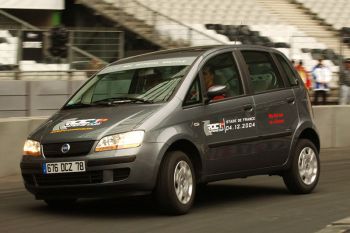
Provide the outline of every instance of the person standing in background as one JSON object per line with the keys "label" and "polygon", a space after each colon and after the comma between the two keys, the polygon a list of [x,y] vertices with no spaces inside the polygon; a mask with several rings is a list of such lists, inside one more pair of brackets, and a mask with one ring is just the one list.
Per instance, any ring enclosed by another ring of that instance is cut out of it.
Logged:
{"label": "person standing in background", "polygon": [[295,60],[293,59],[292,58],[291,62],[294,67],[295,65]]}
{"label": "person standing in background", "polygon": [[341,71],[340,74],[339,80],[340,88],[340,95],[339,104],[343,105],[350,104],[350,58],[347,58],[344,62],[344,66]]}
{"label": "person standing in background", "polygon": [[308,90],[312,89],[311,88],[311,81],[309,73],[305,68],[303,65],[303,61],[301,59],[298,64],[298,65],[295,66],[295,68],[299,74],[303,81],[305,86],[307,89]]}
{"label": "person standing in background", "polygon": [[332,74],[329,68],[323,64],[323,60],[321,59],[320,58],[318,64],[314,67],[312,71],[312,75],[314,80],[314,104],[316,105],[320,104],[318,100],[321,95],[322,98],[322,104],[325,105],[327,101],[327,93],[330,89],[329,88],[329,84],[332,78]]}

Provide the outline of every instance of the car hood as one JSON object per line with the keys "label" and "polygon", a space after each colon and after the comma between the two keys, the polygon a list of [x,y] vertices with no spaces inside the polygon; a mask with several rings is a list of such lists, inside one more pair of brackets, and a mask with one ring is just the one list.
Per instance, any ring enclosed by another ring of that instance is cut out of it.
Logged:
{"label": "car hood", "polygon": [[136,127],[163,105],[158,104],[124,104],[124,105],[105,107],[89,107],[85,108],[61,110],[54,115],[45,123],[34,132],[29,138],[39,141],[43,144],[48,143],[70,142],[75,141],[100,140],[104,136],[133,130]]}

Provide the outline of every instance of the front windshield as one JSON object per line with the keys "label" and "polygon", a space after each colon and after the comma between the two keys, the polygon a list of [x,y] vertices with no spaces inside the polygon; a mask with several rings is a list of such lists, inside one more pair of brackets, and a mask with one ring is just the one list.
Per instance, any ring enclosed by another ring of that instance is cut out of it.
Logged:
{"label": "front windshield", "polygon": [[196,59],[193,57],[181,58],[163,59],[131,63],[109,66],[98,73],[77,92],[66,105],[65,108],[74,107],[82,107],[103,104],[137,103],[155,103],[167,101],[186,73],[190,65]]}

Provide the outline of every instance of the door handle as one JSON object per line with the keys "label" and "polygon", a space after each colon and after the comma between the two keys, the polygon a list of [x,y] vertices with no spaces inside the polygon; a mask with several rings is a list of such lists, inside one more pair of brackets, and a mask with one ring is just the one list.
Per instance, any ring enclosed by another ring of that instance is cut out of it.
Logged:
{"label": "door handle", "polygon": [[245,105],[243,107],[244,111],[251,111],[253,108],[254,107],[250,104]]}
{"label": "door handle", "polygon": [[294,103],[295,99],[294,97],[289,97],[286,99],[287,103]]}

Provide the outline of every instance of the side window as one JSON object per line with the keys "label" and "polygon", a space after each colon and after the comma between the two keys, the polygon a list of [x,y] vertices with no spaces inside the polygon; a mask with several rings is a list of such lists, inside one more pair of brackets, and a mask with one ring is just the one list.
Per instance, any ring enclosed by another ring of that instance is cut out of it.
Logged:
{"label": "side window", "polygon": [[184,101],[184,106],[186,106],[200,103],[202,102],[202,98],[200,84],[198,76],[192,84],[186,96],[185,103]]}
{"label": "side window", "polygon": [[279,74],[270,54],[266,52],[258,51],[242,51],[242,54],[248,67],[252,88],[255,93],[259,93],[267,91],[277,89],[285,87],[284,86],[283,82],[279,75]]}
{"label": "side window", "polygon": [[238,96],[243,94],[242,82],[238,71],[237,66],[234,60],[231,52],[218,55],[212,58],[205,63],[201,71],[202,71],[203,77],[207,91],[211,87],[217,85],[225,85],[227,90],[224,96],[219,97],[213,99],[215,100],[224,99],[222,98]]}
{"label": "side window", "polygon": [[293,71],[289,64],[290,63],[286,61],[286,59],[279,54],[275,54],[275,55],[277,59],[280,63],[284,71],[287,76],[289,82],[291,86],[296,86],[298,85],[297,78],[296,74]]}

